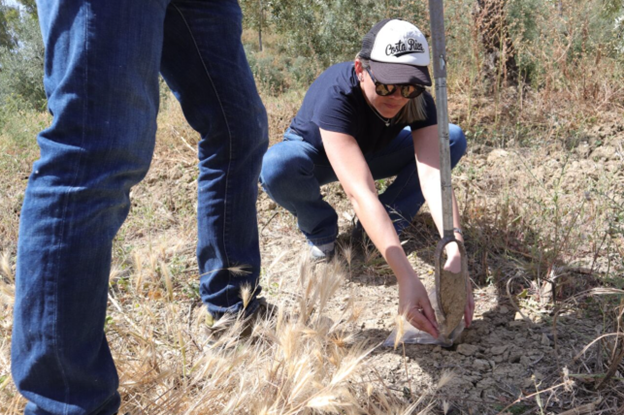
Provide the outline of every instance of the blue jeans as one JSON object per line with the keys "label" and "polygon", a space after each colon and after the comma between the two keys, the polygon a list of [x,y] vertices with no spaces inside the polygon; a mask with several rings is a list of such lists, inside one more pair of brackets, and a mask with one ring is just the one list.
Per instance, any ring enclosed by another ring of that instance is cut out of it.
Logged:
{"label": "blue jeans", "polygon": [[[332,242],[336,239],[338,230],[336,211],[323,199],[319,187],[338,180],[324,151],[314,147],[289,129],[284,135],[284,140],[272,146],[264,156],[260,178],[263,188],[272,199],[297,217],[298,227],[312,245],[320,245]],[[378,197],[388,212],[398,234],[409,225],[424,202],[416,167],[411,129],[406,128],[382,150],[365,156],[372,175],[375,180],[396,176],[395,181]],[[455,166],[466,151],[466,138],[460,127],[449,124],[451,165]]]}
{"label": "blue jeans", "polygon": [[[12,343],[12,375],[19,391],[29,400],[24,414],[111,415],[119,408],[118,377],[104,333],[112,241],[130,209],[129,190],[147,173],[154,148],[159,97],[159,70],[180,102],[187,121],[200,134],[198,192],[198,254],[201,298],[213,314],[242,311],[239,289],[242,284],[258,285],[260,262],[255,204],[261,160],[268,144],[267,119],[240,41],[242,12],[236,0],[41,0],[37,3],[42,34],[46,48],[44,83],[54,123],[37,137],[41,152],[28,182],[21,216]],[[226,268],[234,266],[246,266],[250,274],[233,276]],[[255,300],[246,311],[257,307]]]}

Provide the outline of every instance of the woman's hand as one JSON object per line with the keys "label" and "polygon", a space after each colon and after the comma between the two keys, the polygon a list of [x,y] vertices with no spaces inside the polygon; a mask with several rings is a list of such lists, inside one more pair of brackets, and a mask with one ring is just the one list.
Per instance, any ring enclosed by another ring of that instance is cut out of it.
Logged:
{"label": "woman's hand", "polygon": [[379,200],[372,175],[364,157],[354,137],[348,135],[320,129],[321,136],[327,156],[336,175],[353,206],[355,212],[366,232],[390,266],[397,278],[399,286],[399,313],[406,315],[407,320],[415,327],[430,334],[436,339],[438,335],[437,324],[426,290],[416,275],[404,252],[391,220],[387,212]]}
{"label": "woman's hand", "polygon": [[414,274],[410,276],[399,280],[399,314],[405,315],[408,322],[417,329],[427,332],[435,338],[438,338],[438,329],[434,311],[431,305],[425,288],[416,275]]}
{"label": "woman's hand", "polygon": [[[469,283],[467,292],[465,310],[464,309],[465,326],[468,327],[470,326],[473,318],[475,306],[474,298],[472,290],[472,286],[469,276],[466,276]],[[455,273],[461,272],[461,257],[458,251],[456,254],[448,257],[444,267],[445,270]]]}

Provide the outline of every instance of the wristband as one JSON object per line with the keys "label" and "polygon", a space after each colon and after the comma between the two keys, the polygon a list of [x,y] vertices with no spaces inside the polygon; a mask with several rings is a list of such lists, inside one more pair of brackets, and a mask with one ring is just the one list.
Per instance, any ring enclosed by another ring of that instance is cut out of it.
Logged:
{"label": "wristband", "polygon": [[463,233],[461,229],[459,228],[453,228],[453,232],[456,233],[461,234],[459,235],[463,236]]}

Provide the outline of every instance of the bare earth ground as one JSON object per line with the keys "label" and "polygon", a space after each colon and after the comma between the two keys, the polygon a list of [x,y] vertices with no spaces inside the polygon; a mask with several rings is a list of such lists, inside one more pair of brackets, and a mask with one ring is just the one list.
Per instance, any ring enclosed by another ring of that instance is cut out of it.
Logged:
{"label": "bare earth ground", "polygon": [[[408,397],[429,389],[437,382],[444,371],[453,371],[452,381],[436,393],[440,414],[447,407],[449,413],[495,414],[511,405],[508,413],[540,413],[535,398],[512,404],[519,398],[552,388],[539,396],[545,413],[558,413],[579,407],[582,413],[614,413],[616,407],[624,414],[624,380],[620,366],[619,379],[611,386],[619,391],[609,403],[587,400],[595,381],[593,371],[602,365],[600,346],[594,347],[583,353],[584,348],[605,330],[603,316],[583,299],[567,301],[574,295],[600,284],[594,276],[607,271],[607,266],[593,264],[594,270],[588,273],[593,257],[574,258],[554,271],[568,288],[560,287],[555,296],[560,305],[556,313],[550,297],[541,299],[538,291],[520,302],[522,313],[518,312],[504,285],[509,279],[520,281],[529,270],[516,265],[514,258],[500,260],[487,271],[474,252],[470,253],[472,266],[471,276],[480,282],[474,292],[476,304],[475,319],[458,344],[449,349],[430,345],[406,345],[396,349],[380,347],[374,351],[369,367],[371,377],[381,377],[391,390]],[[460,162],[464,167],[455,173],[454,182],[461,207],[475,202],[466,199],[477,197],[485,199],[491,194],[520,185],[523,177],[534,176],[549,184],[561,175],[564,193],[577,198],[589,189],[588,184],[609,176],[620,189],[624,188],[624,126],[598,127],[568,153],[556,152],[545,155],[540,151],[519,154],[482,147],[472,151]],[[398,290],[392,273],[374,248],[353,247],[350,264],[343,254],[338,256],[349,270],[349,277],[330,306],[329,315],[338,315],[350,295],[355,295],[363,310],[357,334],[375,344],[381,344],[394,329],[398,298]],[[259,204],[262,254],[270,276],[280,276],[286,281],[296,281],[297,263],[306,246],[302,236],[298,235],[294,218],[261,193]],[[433,288],[435,234],[429,214],[421,213],[412,227],[402,238],[406,252],[426,286]],[[339,240],[348,248],[353,211],[338,185],[326,189],[326,198],[338,209],[341,232]],[[470,252],[470,235],[481,231],[468,224],[467,245]],[[476,267],[479,273],[495,273],[495,278],[476,275]],[[476,176],[469,178],[471,168],[480,170]]]}
{"label": "bare earth ground", "polygon": [[[622,280],[624,243],[620,234],[614,234],[606,251],[604,196],[621,204],[624,185],[624,125],[619,120],[565,142],[566,152],[558,146],[505,150],[473,145],[454,173],[454,185],[463,214],[470,274],[475,283],[476,318],[459,343],[448,349],[427,345],[400,345],[396,350],[379,346],[394,329],[399,295],[393,274],[374,247],[349,245],[353,211],[338,184],[324,189],[327,200],[336,207],[339,217],[341,250],[338,256],[347,276],[323,314],[331,320],[338,320],[350,299],[354,299],[361,314],[349,334],[376,347],[362,367],[361,380],[384,384],[385,389],[408,404],[434,389],[444,376],[447,383],[435,391],[430,413],[441,414],[573,414],[624,413],[624,371],[620,361],[611,365],[613,336],[591,343],[602,334],[617,332],[610,317],[617,303],[597,300],[601,292],[586,293],[603,285],[602,280]],[[194,316],[202,308],[197,297],[197,274],[194,256],[196,167],[192,145],[159,145],[150,173],[132,193],[133,209],[115,244],[107,334],[120,371],[125,410],[149,414],[181,413],[171,409],[191,388],[174,399],[168,396],[188,379],[185,367],[180,368],[176,343],[192,345],[180,357],[190,368],[203,359]],[[268,300],[291,312],[297,306],[299,263],[307,248],[293,217],[260,192],[258,204],[263,263],[262,286]],[[0,407],[14,415],[24,403],[10,384],[9,369],[12,281],[10,273],[14,272],[15,239],[12,235],[0,248],[5,254],[0,290]],[[428,288],[433,284],[433,252],[438,238],[425,208],[402,238],[409,259]],[[20,163],[21,183],[9,185],[10,197],[2,202],[13,214],[5,234],[15,235],[22,190],[31,162]],[[531,230],[547,228],[559,237],[557,246],[532,237]],[[165,132],[186,141],[192,132],[174,127]],[[548,267],[548,281],[535,282],[534,274],[543,275]],[[608,382],[600,384],[609,368],[615,366]],[[145,396],[147,388],[155,387],[154,398]],[[186,408],[184,413],[210,413]],[[498,242],[504,240],[508,248],[502,251]],[[564,244],[564,253],[551,252]],[[501,201],[509,200],[506,210],[501,208]]]}

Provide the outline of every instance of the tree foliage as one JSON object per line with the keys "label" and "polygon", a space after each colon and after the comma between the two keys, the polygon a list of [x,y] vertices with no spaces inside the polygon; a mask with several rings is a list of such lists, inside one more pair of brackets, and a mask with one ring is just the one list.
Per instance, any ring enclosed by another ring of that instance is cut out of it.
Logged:
{"label": "tree foliage", "polygon": [[[569,65],[595,53],[621,61],[624,48],[624,3],[619,0],[445,0],[447,50],[452,61],[460,66],[480,65],[479,76],[489,84],[504,82],[515,84],[520,81],[539,85],[541,75],[564,62]],[[360,47],[361,38],[374,23],[386,17],[399,17],[414,23],[429,37],[428,0],[399,1],[395,0],[263,0],[268,14],[267,21],[280,36],[280,44],[276,49],[281,50],[291,59],[306,59],[308,65],[319,71],[334,63],[352,59]],[[247,0],[257,5],[257,0]],[[565,61],[559,60],[562,54]]]}
{"label": "tree foliage", "polygon": [[379,20],[390,17],[399,17],[411,20],[420,26],[428,26],[427,20],[423,19],[424,3],[419,1],[334,0],[275,0],[270,3],[271,21],[277,32],[283,34],[284,46],[289,53],[314,59],[318,64],[325,67],[338,62],[352,59],[361,46],[361,40],[365,33]]}
{"label": "tree foliage", "polygon": [[8,6],[4,4],[4,1],[0,1],[0,47],[12,48],[16,46],[17,42],[15,35],[12,29],[12,25],[18,20],[19,16],[19,12],[14,8]]}
{"label": "tree foliage", "polygon": [[244,21],[245,26],[254,30],[258,33],[258,38],[259,50],[262,51],[262,34],[266,27],[266,17],[267,7],[269,3],[267,0],[239,0],[242,9],[245,22]]}
{"label": "tree foliage", "polygon": [[17,0],[23,7],[24,11],[30,15],[32,17],[37,18],[37,15],[36,0]]}
{"label": "tree foliage", "polygon": [[0,105],[18,101],[21,105],[43,110],[46,100],[43,83],[44,48],[37,21],[30,14],[22,14],[20,18],[15,25],[14,30],[19,44],[15,47],[0,47]]}

